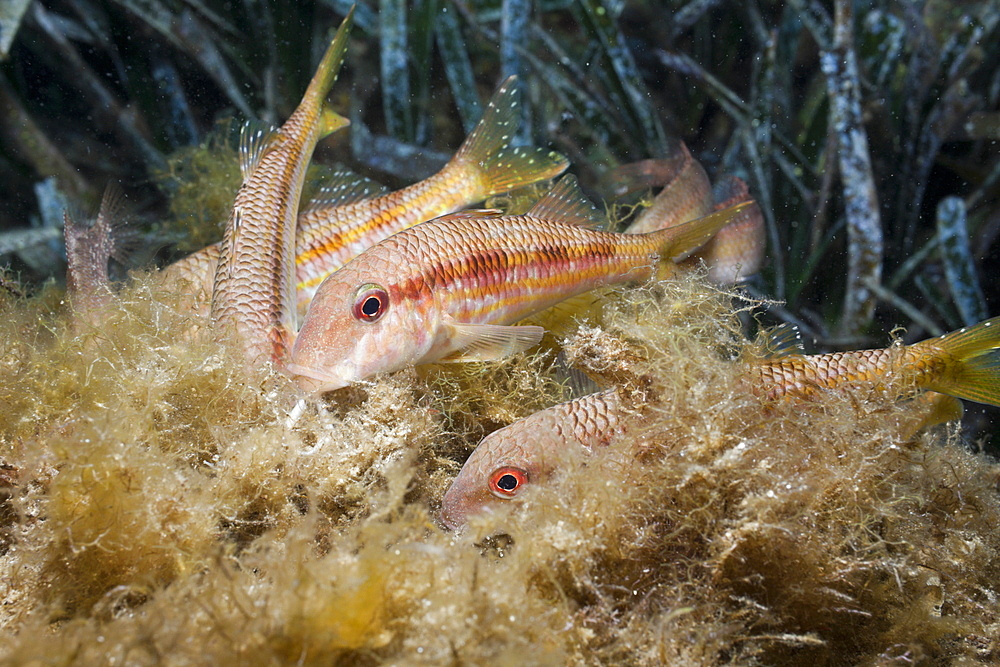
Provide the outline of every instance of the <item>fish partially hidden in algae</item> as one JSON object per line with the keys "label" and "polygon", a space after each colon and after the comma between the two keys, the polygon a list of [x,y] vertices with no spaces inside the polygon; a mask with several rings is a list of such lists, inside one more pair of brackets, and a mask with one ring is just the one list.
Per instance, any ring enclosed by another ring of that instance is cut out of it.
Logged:
{"label": "fish partially hidden in algae", "polygon": [[295,303],[294,254],[299,201],[309,160],[318,139],[348,125],[348,121],[325,106],[325,100],[339,72],[345,52],[353,15],[353,7],[337,31],[297,109],[277,131],[266,133],[243,132],[241,170],[244,180],[237,194],[221,246],[212,299],[211,314],[217,325],[235,333],[249,365],[269,361],[283,365],[295,330]]}
{"label": "fish partially hidden in algae", "polygon": [[473,361],[497,359],[526,349],[541,341],[543,327],[512,324],[568,298],[599,287],[672,275],[675,257],[699,247],[742,210],[745,204],[658,232],[632,235],[604,232],[586,228],[596,220],[593,205],[583,197],[573,177],[565,177],[525,215],[511,216],[494,211],[464,212],[417,225],[374,245],[328,278],[318,289],[293,348],[288,369],[304,389],[316,392],[336,389],[379,373],[437,361]]}
{"label": "fish partially hidden in algae", "polygon": [[[782,330],[775,338],[781,342],[771,350],[772,358],[743,362],[746,366],[744,380],[751,392],[767,401],[788,400],[807,400],[822,392],[840,390],[868,383],[892,399],[903,399],[925,390],[917,399],[925,399],[923,420],[909,427],[915,431],[918,427],[961,416],[960,406],[954,406],[959,398],[1000,407],[1000,316],[948,334],[909,345],[896,344],[888,348],[813,355],[800,354]],[[590,450],[607,444],[624,432],[631,415],[626,411],[616,390],[609,390],[547,408],[487,435],[472,453],[442,499],[442,521],[453,530],[465,524],[469,517],[514,499],[533,484],[543,483],[553,472],[556,453],[569,447],[581,447]]]}

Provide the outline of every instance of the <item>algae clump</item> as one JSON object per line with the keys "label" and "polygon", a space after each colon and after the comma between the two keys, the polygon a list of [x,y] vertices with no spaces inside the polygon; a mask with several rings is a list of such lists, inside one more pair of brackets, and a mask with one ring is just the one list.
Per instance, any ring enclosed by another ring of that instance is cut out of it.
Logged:
{"label": "algae clump", "polygon": [[988,662],[997,660],[996,582],[1000,580],[1000,469],[964,447],[954,425],[903,435],[913,405],[879,402],[852,392],[821,397],[807,409],[764,405],[744,385],[736,358],[748,350],[731,297],[696,277],[619,292],[561,341],[571,361],[603,382],[620,384],[646,416],[643,425],[598,457],[564,451],[561,475],[509,511],[475,519],[460,535],[445,531],[436,519],[442,492],[482,433],[564,398],[548,352],[496,364],[404,371],[327,397],[290,419],[296,395],[280,376],[247,376],[219,344],[148,277],[137,275],[108,310],[101,331],[76,328],[54,289],[31,299],[3,297],[0,440],[4,490],[0,660],[64,662],[318,664],[341,663],[714,664],[888,663],[901,659]]}

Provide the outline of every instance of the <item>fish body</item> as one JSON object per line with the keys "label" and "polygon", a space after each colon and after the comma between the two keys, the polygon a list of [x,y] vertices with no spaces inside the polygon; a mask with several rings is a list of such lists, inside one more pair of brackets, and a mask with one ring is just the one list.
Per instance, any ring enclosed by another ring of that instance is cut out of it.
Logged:
{"label": "fish body", "polygon": [[[619,168],[614,180],[620,184],[615,192],[623,192],[634,186],[663,186],[653,201],[625,231],[629,233],[645,233],[674,226],[743,202],[753,202],[746,184],[735,176],[726,177],[713,189],[704,169],[682,142],[676,155],[662,160],[648,160]],[[763,263],[766,244],[763,214],[754,202],[712,239],[685,261],[688,266],[704,263],[708,269],[708,279],[716,284],[731,285],[755,274]]]}
{"label": "fish body", "polygon": [[713,190],[715,199],[713,210],[719,211],[744,202],[751,203],[709,241],[685,260],[685,264],[704,263],[708,271],[707,277],[713,283],[719,285],[733,285],[755,275],[763,265],[766,246],[766,232],[763,214],[760,208],[752,198],[745,182],[734,176],[729,176],[719,182]]}
{"label": "fish body", "polygon": [[494,195],[560,175],[568,166],[567,160],[557,153],[531,147],[509,147],[509,141],[514,135],[519,117],[516,77],[509,77],[497,90],[487,107],[482,118],[449,163],[438,173],[420,182],[392,193],[339,205],[339,200],[319,202],[300,216],[296,252],[298,299],[301,309],[310,302],[323,279],[372,245],[405,228],[455,211]]}
{"label": "fish body", "polygon": [[378,374],[421,363],[498,359],[537,344],[544,330],[536,326],[509,326],[524,318],[572,296],[603,286],[646,279],[672,266],[671,258],[702,244],[731,218],[731,211],[648,235],[629,235],[591,230],[578,223],[591,222],[595,210],[582,196],[573,177],[566,177],[525,215],[504,216],[494,212],[463,213],[436,219],[403,231],[371,247],[328,278],[318,289],[295,343],[289,367],[304,389],[323,392]]}
{"label": "fish body", "polygon": [[[893,400],[907,398],[916,393],[916,415],[899,425],[904,438],[927,426],[961,417],[962,407],[957,398],[1000,406],[1000,317],[961,330],[907,346],[897,345],[884,349],[813,355],[793,354],[794,342],[781,328],[770,351],[775,358],[746,361],[745,379],[751,392],[769,402],[809,399],[824,391],[845,390],[866,382]],[[544,483],[554,472],[556,453],[568,447],[582,447],[588,450],[607,444],[626,432],[631,416],[625,409],[614,389],[548,408],[491,433],[475,449],[447,491],[442,502],[442,521],[453,530],[464,525],[469,517],[515,499],[531,487]]]}
{"label": "fish body", "polygon": [[533,414],[496,431],[484,438],[468,459],[443,498],[441,514],[443,522],[451,529],[457,529],[467,522],[468,517],[515,498],[532,484],[545,480],[554,472],[556,453],[570,447],[583,447],[589,450],[607,445],[622,433],[627,413],[623,410],[616,390],[608,390],[556,405]]}
{"label": "fish body", "polygon": [[352,10],[338,29],[297,109],[277,131],[266,133],[245,132],[241,141],[241,170],[245,179],[237,194],[220,249],[214,284],[211,311],[216,324],[235,331],[250,366],[267,361],[284,363],[295,329],[294,252],[299,200],[308,162],[319,138],[347,125],[347,120],[324,107],[324,101],[340,69],[353,16]]}
{"label": "fish body", "polygon": [[685,144],[681,143],[677,155],[661,160],[647,160],[619,169],[622,176],[649,186],[663,186],[651,205],[640,213],[634,222],[626,229],[626,233],[645,233],[678,225],[706,215],[712,211],[713,199],[711,183],[707,174],[699,161],[693,158]]}
{"label": "fish body", "polygon": [[816,355],[784,354],[762,361],[748,362],[748,376],[753,392],[766,399],[795,398],[808,398],[822,391],[871,383],[878,390],[896,398],[903,398],[920,391],[928,390],[967,400],[1000,406],[1000,318],[993,318],[973,326],[909,345],[898,344],[882,349],[840,352]]}
{"label": "fish body", "polygon": [[[303,315],[323,279],[365,249],[396,232],[411,226],[455,211],[492,196],[559,175],[569,166],[567,160],[557,153],[535,148],[509,146],[518,119],[516,77],[509,77],[497,90],[476,127],[446,166],[429,178],[392,193],[377,195],[355,174],[338,174],[299,212],[295,245],[296,296],[299,314]],[[219,259],[219,244],[213,244],[166,267],[162,273],[166,285],[191,285],[195,291],[210,296]],[[195,298],[191,308],[208,300]]]}

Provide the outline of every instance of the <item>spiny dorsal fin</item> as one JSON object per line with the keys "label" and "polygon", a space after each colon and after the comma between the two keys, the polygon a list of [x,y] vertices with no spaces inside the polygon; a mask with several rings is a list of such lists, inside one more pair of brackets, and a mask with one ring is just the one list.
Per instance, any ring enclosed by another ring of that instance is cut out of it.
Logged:
{"label": "spiny dorsal fin", "polygon": [[377,197],[386,193],[388,189],[384,185],[341,167],[337,169],[327,178],[301,211],[301,213],[307,213],[322,209],[332,208],[349,205],[360,201]]}
{"label": "spiny dorsal fin", "polygon": [[109,256],[123,265],[128,263],[130,257],[136,250],[141,241],[132,222],[130,212],[124,192],[118,183],[109,183],[102,199],[95,226],[100,225],[106,228],[110,243]]}
{"label": "spiny dorsal fin", "polygon": [[257,168],[263,155],[277,138],[277,132],[272,126],[261,121],[249,120],[242,127],[241,131],[239,152],[241,176],[244,184]]}
{"label": "spiny dorsal fin", "polygon": [[576,178],[570,174],[560,179],[558,183],[526,213],[535,218],[548,220],[588,227],[598,226],[602,221],[596,208],[585,196],[580,189]]}
{"label": "spiny dorsal fin", "polygon": [[758,333],[755,343],[763,357],[767,359],[775,359],[805,353],[798,327],[792,324],[783,323],[770,329],[762,330]]}
{"label": "spiny dorsal fin", "polygon": [[545,330],[538,326],[520,326],[460,323],[452,321],[450,325],[454,342],[460,348],[440,361],[447,362],[489,361],[501,359],[523,351],[537,344],[542,338]]}
{"label": "spiny dorsal fin", "polygon": [[568,388],[570,392],[570,399],[578,399],[601,391],[600,385],[580,369],[572,366],[567,362],[565,351],[561,349],[556,357],[553,370],[554,378]]}

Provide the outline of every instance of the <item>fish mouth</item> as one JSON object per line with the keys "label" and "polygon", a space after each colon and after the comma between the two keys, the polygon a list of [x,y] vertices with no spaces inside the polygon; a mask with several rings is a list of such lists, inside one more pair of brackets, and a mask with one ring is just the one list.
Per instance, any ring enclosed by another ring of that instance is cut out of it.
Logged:
{"label": "fish mouth", "polygon": [[295,382],[302,390],[311,393],[322,393],[342,388],[351,384],[340,376],[310,367],[297,364],[291,362],[286,364],[286,370],[292,375]]}

